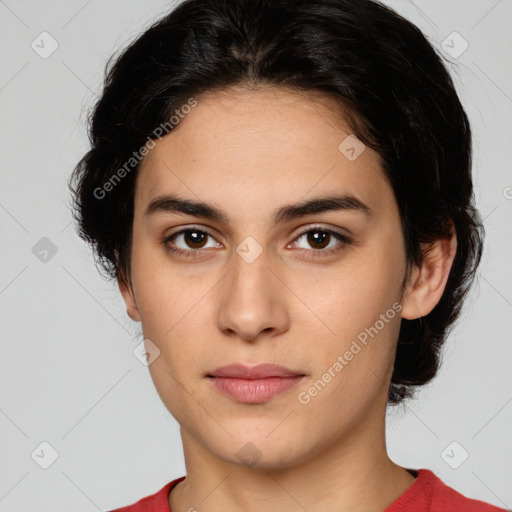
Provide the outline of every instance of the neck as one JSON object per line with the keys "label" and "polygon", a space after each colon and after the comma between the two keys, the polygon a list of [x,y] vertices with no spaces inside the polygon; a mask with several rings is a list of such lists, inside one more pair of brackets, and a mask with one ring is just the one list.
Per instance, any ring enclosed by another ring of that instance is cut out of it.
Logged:
{"label": "neck", "polygon": [[387,454],[385,440],[385,411],[381,422],[374,418],[358,424],[351,432],[347,432],[333,444],[332,440],[325,440],[325,444],[312,456],[307,457],[301,462],[288,467],[265,467],[256,463],[252,468],[220,459],[182,428],[182,435],[187,475],[186,479],[178,484],[170,494],[169,503],[173,512],[196,510],[203,512],[223,511],[228,512],[261,512],[295,512],[302,509],[311,512],[347,510],[354,512],[381,512],[392,503],[412,485],[414,478],[410,473],[390,460]]}

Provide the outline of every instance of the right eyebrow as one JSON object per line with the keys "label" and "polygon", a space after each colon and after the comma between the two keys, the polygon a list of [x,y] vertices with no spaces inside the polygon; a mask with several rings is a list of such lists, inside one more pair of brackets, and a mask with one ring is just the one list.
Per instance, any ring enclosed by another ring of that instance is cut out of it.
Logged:
{"label": "right eyebrow", "polygon": [[228,217],[225,212],[213,206],[203,202],[198,202],[187,199],[180,198],[173,195],[161,195],[150,201],[144,212],[144,216],[149,216],[161,213],[181,213],[194,216],[202,217],[219,222],[219,223],[229,225]]}

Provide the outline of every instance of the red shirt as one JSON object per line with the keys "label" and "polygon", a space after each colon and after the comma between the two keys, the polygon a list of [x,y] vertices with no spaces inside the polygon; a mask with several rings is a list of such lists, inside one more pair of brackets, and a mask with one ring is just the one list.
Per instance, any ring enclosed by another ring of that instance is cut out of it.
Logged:
{"label": "red shirt", "polygon": [[[411,487],[407,490],[394,502],[382,512],[506,512],[506,509],[496,507],[478,500],[467,498],[442,482],[433,472],[427,469],[412,470],[416,478]],[[112,512],[172,512],[168,501],[169,493],[175,485],[185,479],[184,475],[168,483],[156,493],[140,500],[134,504],[111,511]]]}

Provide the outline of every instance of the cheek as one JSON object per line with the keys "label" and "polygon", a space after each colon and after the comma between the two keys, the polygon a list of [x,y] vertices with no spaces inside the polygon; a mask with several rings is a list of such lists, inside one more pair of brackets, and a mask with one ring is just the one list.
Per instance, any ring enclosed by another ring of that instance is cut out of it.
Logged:
{"label": "cheek", "polygon": [[304,297],[308,308],[315,313],[314,317],[309,313],[314,322],[309,321],[309,329],[304,321],[304,336],[318,340],[317,346],[323,348],[314,352],[317,373],[316,377],[334,384],[328,384],[330,392],[346,401],[348,396],[361,398],[363,393],[376,393],[387,379],[387,374],[393,366],[395,347],[399,331],[401,318],[400,289],[405,266],[399,240],[394,251],[386,243],[377,244],[373,250],[360,250],[334,272],[318,272],[301,281],[297,293],[298,297]]}
{"label": "cheek", "polygon": [[197,402],[193,398],[196,394],[194,387],[189,379],[189,373],[194,370],[193,360],[188,360],[180,349],[180,354],[175,354],[172,347],[166,346],[160,357],[153,362],[149,367],[149,371],[155,388],[162,402],[170,413],[184,429],[196,428],[198,423],[205,423],[205,418],[201,416],[201,410],[197,406]]}
{"label": "cheek", "polygon": [[168,257],[163,250],[149,248],[151,244],[147,244],[145,248],[134,250],[132,257],[132,276],[144,337],[150,339],[160,350],[159,364],[150,364],[150,371],[155,374],[156,383],[169,378],[167,370],[177,377],[187,371],[197,370],[205,347],[200,346],[201,340],[208,339],[207,333],[211,333],[211,315],[207,293],[214,286],[216,276],[211,272],[203,278],[189,276],[169,263]]}
{"label": "cheek", "polygon": [[153,336],[159,338],[166,332],[185,314],[187,305],[194,297],[194,288],[184,282],[180,274],[170,264],[164,249],[156,245],[154,241],[135,238],[132,253],[132,278],[139,312],[144,333],[149,337]]}
{"label": "cheek", "polygon": [[388,254],[375,252],[352,257],[332,271],[320,270],[309,272],[308,276],[297,281],[295,290],[297,295],[309,310],[315,313],[318,319],[314,324],[324,323],[323,333],[327,336],[344,338],[348,335],[357,335],[357,331],[373,325],[381,314],[385,314],[399,298],[403,271],[400,255]]}

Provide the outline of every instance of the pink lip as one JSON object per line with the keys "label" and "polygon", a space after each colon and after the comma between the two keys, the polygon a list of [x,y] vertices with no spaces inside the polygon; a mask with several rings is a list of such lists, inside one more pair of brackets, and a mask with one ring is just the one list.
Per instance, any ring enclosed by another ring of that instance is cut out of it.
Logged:
{"label": "pink lip", "polygon": [[208,375],[209,380],[216,389],[222,393],[238,401],[253,404],[262,403],[294,386],[305,377],[305,375],[288,369],[282,366],[270,364],[261,364],[254,367],[249,367],[239,364],[235,364],[221,367]]}
{"label": "pink lip", "polygon": [[208,374],[208,376],[217,377],[229,377],[247,379],[261,379],[269,377],[290,377],[303,376],[303,373],[291,370],[283,366],[265,363],[251,367],[240,364],[233,364],[220,367]]}
{"label": "pink lip", "polygon": [[208,379],[216,389],[222,393],[238,401],[253,404],[262,403],[294,386],[305,377],[296,375],[295,377],[269,377],[262,379],[245,379],[230,377],[212,377]]}

